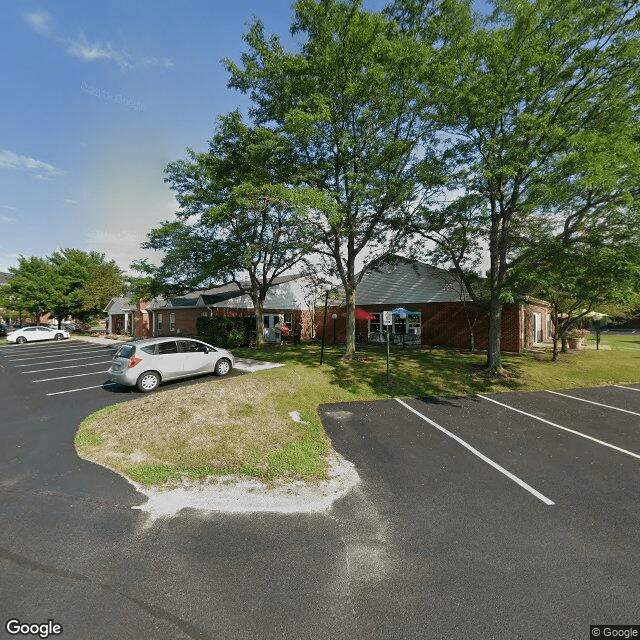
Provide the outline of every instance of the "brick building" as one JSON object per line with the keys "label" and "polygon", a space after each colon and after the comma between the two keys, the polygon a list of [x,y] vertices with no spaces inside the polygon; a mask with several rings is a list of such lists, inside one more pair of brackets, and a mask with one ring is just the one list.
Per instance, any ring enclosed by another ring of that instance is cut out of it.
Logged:
{"label": "brick building", "polygon": [[[385,328],[382,324],[382,312],[401,307],[420,315],[402,317],[393,315],[390,340],[395,344],[441,346],[460,348],[471,348],[471,331],[473,331],[475,349],[486,349],[488,345],[488,317],[486,308],[472,301],[466,291],[450,272],[416,261],[401,259],[394,265],[387,265],[365,274],[356,292],[356,307],[374,315],[374,319],[356,319],[356,338],[357,342],[382,343],[386,341]],[[549,319],[548,306],[542,301],[523,298],[521,304],[504,306],[502,316],[501,350],[517,352],[547,340],[549,333]],[[327,311],[325,339],[328,344],[345,342],[346,312],[340,290],[335,290],[329,299],[333,301]],[[317,334],[322,335],[324,314],[323,310],[315,314],[318,319]]]}
{"label": "brick building", "polygon": [[[236,283],[205,290],[192,292],[176,297],[158,297],[135,305],[129,303],[126,296],[112,299],[104,310],[108,316],[107,324],[109,333],[120,333],[127,332],[138,337],[147,337],[169,335],[197,335],[197,319],[201,316],[225,316],[229,317],[248,316],[253,317],[255,313],[251,299],[239,289]],[[262,320],[264,336],[267,341],[275,341],[274,327],[279,321],[287,325],[291,332],[297,323],[302,323],[302,339],[310,339],[313,334],[313,318],[317,291],[309,278],[298,274],[276,278],[265,300]]]}

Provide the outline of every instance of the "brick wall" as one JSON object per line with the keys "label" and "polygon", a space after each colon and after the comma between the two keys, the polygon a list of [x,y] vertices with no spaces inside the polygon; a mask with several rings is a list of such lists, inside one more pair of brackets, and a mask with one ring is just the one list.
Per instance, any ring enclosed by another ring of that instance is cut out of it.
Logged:
{"label": "brick wall", "polygon": [[[253,317],[255,314],[253,309],[235,308],[206,308],[198,307],[182,308],[178,307],[170,309],[165,309],[161,311],[163,322],[162,332],[158,331],[158,335],[178,335],[197,336],[197,320],[201,315],[217,317]],[[312,329],[311,315],[309,311],[301,310],[294,311],[285,309],[264,309],[264,313],[274,315],[288,313],[293,313],[294,323],[299,322],[303,323],[302,340],[311,339]],[[171,313],[175,314],[175,330],[170,332],[170,317]],[[156,317],[159,312],[155,312]]]}
{"label": "brick wall", "polygon": [[[421,344],[432,346],[446,346],[465,349],[470,347],[470,335],[469,320],[473,326],[476,349],[486,349],[488,345],[488,316],[481,305],[469,304],[466,308],[462,303],[450,302],[414,304],[409,306],[410,310],[421,311]],[[502,314],[502,331],[501,348],[505,351],[521,351],[520,306],[504,306]],[[331,314],[336,313],[338,317],[335,322],[335,343],[345,343],[346,321],[346,312],[344,307],[330,307],[327,311],[327,320],[325,338],[326,344],[334,344],[334,321]],[[356,340],[366,341],[368,333],[368,320],[356,320]],[[315,313],[317,337],[322,339],[324,312],[324,308],[318,308]],[[403,305],[399,303],[394,305],[367,305],[365,310],[372,313],[377,313]]]}

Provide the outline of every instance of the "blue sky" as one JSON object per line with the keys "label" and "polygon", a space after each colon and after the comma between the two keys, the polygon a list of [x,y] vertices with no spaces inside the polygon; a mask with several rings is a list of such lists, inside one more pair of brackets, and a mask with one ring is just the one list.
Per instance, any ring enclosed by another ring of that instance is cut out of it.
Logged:
{"label": "blue sky", "polygon": [[[3,4],[3,36],[0,46],[2,89],[0,97],[0,272],[17,265],[17,256],[45,256],[62,247],[102,251],[124,269],[145,253],[139,248],[149,229],[172,217],[177,207],[171,191],[163,181],[163,170],[168,162],[184,157],[186,146],[205,151],[218,115],[247,106],[246,97],[227,88],[227,74],[220,62],[225,56],[237,60],[245,47],[242,38],[253,15],[262,19],[268,32],[287,37],[292,14],[289,1],[261,0],[208,1],[204,0],[136,0],[72,1],[16,0]],[[381,0],[366,0],[367,8],[380,9],[385,3]]]}

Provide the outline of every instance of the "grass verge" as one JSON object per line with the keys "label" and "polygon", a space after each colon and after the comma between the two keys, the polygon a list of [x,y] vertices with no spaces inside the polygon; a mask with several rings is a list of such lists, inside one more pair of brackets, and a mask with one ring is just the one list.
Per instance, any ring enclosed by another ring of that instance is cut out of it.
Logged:
{"label": "grass verge", "polygon": [[[200,383],[174,388],[101,409],[84,420],[76,434],[76,448],[80,456],[105,465],[145,485],[174,485],[184,476],[194,480],[213,475],[241,474],[269,481],[277,478],[316,481],[326,478],[326,457],[329,445],[315,408],[323,403],[430,395],[455,396],[514,390],[531,391],[640,381],[640,336],[607,336],[600,351],[589,349],[561,355],[559,362],[552,363],[550,353],[533,353],[503,356],[508,375],[499,379],[485,376],[482,368],[486,355],[443,349],[392,350],[389,378],[387,382],[386,351],[375,348],[358,349],[358,359],[348,362],[341,360],[343,349],[336,347],[325,348],[325,365],[319,366],[320,349],[316,344],[237,350],[235,355],[285,363],[284,367],[224,380],[204,378]],[[294,421],[289,413],[299,411],[303,422]]]}

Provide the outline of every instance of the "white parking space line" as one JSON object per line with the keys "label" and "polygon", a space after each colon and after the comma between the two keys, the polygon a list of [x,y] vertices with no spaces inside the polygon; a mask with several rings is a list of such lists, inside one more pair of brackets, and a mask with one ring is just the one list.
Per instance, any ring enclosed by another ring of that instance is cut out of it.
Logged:
{"label": "white parking space line", "polygon": [[57,354],[49,355],[43,355],[41,354],[36,356],[24,357],[23,356],[12,358],[8,358],[8,360],[23,361],[29,360],[48,359],[52,359],[59,358],[66,355],[72,355],[86,353],[97,353],[104,352],[104,350],[94,349],[88,349],[84,350],[78,350],[71,352],[61,352]]}
{"label": "white parking space line", "polygon": [[80,348],[106,346],[113,346],[111,345],[103,345],[85,342],[63,340],[65,341],[29,341],[22,345],[15,344],[5,345],[7,347],[11,347],[7,351],[14,353],[25,349],[40,350],[49,350],[47,351],[75,348]]}
{"label": "white parking space line", "polygon": [[[72,341],[32,341],[27,343],[24,345],[6,345],[12,353],[26,349],[51,351],[75,348],[98,347],[103,345],[93,344],[92,343]],[[105,345],[103,346],[112,346],[110,345]]]}
{"label": "white parking space line", "polygon": [[588,435],[552,422],[540,417],[505,404],[488,397],[480,395],[476,396],[496,404],[554,427],[584,438],[599,444],[638,459],[640,459],[640,455],[625,449],[616,446]]}
{"label": "white parking space line", "polygon": [[42,369],[26,371],[19,372],[22,374],[28,374],[44,372],[49,371],[61,370],[73,368],[87,367],[94,366],[111,363],[111,359],[107,361],[103,361],[86,363],[75,365],[68,365],[60,367],[53,367]]}
{"label": "white parking space line", "polygon": [[67,362],[71,361],[75,362],[83,360],[90,360],[95,359],[99,357],[105,357],[105,354],[96,354],[96,355],[77,357],[79,358],[68,358],[57,360],[50,361],[32,362],[26,364],[18,365],[13,365],[17,368],[30,367],[34,366],[47,365],[53,365],[59,362]]}
{"label": "white parking space line", "polygon": [[624,386],[620,385],[615,385],[615,384],[611,386],[613,386],[619,388],[636,391],[640,392],[640,389],[637,388]]}
{"label": "white parking space line", "polygon": [[578,397],[567,394],[546,390],[548,394],[549,393],[560,396],[591,404],[610,409],[638,416],[640,416],[640,413],[632,411],[609,405],[604,404]]}
{"label": "white parking space line", "polygon": [[499,465],[457,436],[439,425],[422,414],[398,398],[395,398],[400,404],[445,434],[453,439],[488,464],[503,474],[547,505],[551,506],[556,504],[519,478]]}
{"label": "white parking space line", "polygon": [[119,383],[106,382],[104,384],[69,390],[49,393],[45,394],[47,396],[52,396],[70,393],[87,390],[91,389],[102,388],[106,386],[113,386]]}
{"label": "white parking space line", "polygon": [[82,377],[92,375],[96,375],[100,374],[103,375],[109,372],[103,370],[101,371],[84,373],[82,374],[76,374],[65,376],[56,377],[44,379],[34,380],[31,382],[36,383],[45,382],[58,380],[78,377]]}

